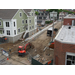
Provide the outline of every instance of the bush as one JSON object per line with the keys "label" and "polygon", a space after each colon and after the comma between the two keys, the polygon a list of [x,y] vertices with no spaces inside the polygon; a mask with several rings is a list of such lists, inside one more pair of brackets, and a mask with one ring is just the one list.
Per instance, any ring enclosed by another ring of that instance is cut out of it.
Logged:
{"label": "bush", "polygon": [[53,22],[54,21],[45,21],[45,24],[49,24]]}
{"label": "bush", "polygon": [[36,10],[35,14],[38,15],[39,14]]}

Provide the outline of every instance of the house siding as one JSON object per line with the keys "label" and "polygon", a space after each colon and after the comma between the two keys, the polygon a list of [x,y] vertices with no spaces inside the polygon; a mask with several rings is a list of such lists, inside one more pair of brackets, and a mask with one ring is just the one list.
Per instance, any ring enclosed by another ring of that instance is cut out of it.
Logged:
{"label": "house siding", "polygon": [[[24,26],[29,24],[26,23],[27,17],[27,16],[23,11],[21,8],[14,17],[15,18],[12,18],[17,20],[17,34],[21,34],[20,33],[25,31],[25,28],[23,29]],[[22,14],[21,18],[20,16],[20,11]],[[24,24],[23,25],[22,20],[24,20]],[[18,32],[18,30],[20,27],[20,32]]]}
{"label": "house siding", "polygon": [[[0,19],[1,24],[0,28],[3,28],[3,21],[4,20]],[[4,33],[2,32],[4,31],[0,30],[0,34]]]}
{"label": "house siding", "polygon": [[[30,13],[31,17],[30,15],[29,20],[31,20],[31,24],[29,21],[29,31],[33,30],[34,29],[35,29],[35,19],[34,21],[35,17],[35,11],[32,9]],[[32,15],[33,12],[33,17]],[[32,26],[34,27],[33,29]],[[30,28],[31,27],[31,30]]]}

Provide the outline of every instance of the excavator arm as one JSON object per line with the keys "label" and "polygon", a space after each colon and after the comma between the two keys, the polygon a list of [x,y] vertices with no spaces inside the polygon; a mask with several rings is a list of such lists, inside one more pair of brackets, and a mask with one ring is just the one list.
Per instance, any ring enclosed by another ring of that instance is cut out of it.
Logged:
{"label": "excavator arm", "polygon": [[29,43],[28,42],[25,46],[25,51],[28,45],[29,45],[31,49],[31,44]]}

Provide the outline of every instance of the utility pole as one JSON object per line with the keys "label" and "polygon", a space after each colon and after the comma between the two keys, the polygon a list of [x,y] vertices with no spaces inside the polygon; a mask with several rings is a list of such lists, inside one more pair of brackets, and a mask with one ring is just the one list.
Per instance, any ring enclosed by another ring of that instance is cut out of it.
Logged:
{"label": "utility pole", "polygon": [[52,40],[53,42],[53,37],[54,25],[54,11],[53,13],[53,20],[52,31]]}
{"label": "utility pole", "polygon": [[[62,24],[63,16],[62,14],[61,22],[61,26],[62,28]],[[63,12],[62,13],[63,15]]]}

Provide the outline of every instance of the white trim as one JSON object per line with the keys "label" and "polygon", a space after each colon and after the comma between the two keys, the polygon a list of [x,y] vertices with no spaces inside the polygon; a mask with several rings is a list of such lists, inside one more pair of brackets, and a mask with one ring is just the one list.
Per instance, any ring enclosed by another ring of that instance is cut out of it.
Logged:
{"label": "white trim", "polygon": [[1,24],[0,26],[2,26],[2,22],[0,20]]}
{"label": "white trim", "polygon": [[[19,27],[18,29],[20,29]],[[18,33],[20,33],[19,31]]]}
{"label": "white trim", "polygon": [[[21,19],[22,15],[22,12],[20,12],[19,12],[19,16]],[[21,17],[20,14],[20,13],[21,13]]]}
{"label": "white trim", "polygon": [[29,30],[29,16],[28,18],[28,32]]}
{"label": "white trim", "polygon": [[[25,19],[25,22],[26,24],[28,23],[28,19]],[[26,20],[27,20],[27,23],[26,23]]]}
{"label": "white trim", "polygon": [[24,13],[28,16],[26,12],[22,9]]}
{"label": "white trim", "polygon": [[66,52],[65,61],[65,66],[67,62],[67,55],[75,56],[75,53],[70,52]]}
{"label": "white trim", "polygon": [[23,23],[24,19],[22,19],[22,24],[25,24]]}
{"label": "white trim", "polygon": [[31,19],[29,19],[29,23],[32,24],[30,23]]}
{"label": "white trim", "polygon": [[7,35],[8,36],[12,35],[11,34],[11,30],[7,30],[6,31],[6,35],[7,33],[7,31],[10,31],[10,35]]}

